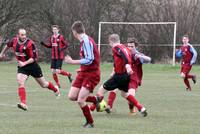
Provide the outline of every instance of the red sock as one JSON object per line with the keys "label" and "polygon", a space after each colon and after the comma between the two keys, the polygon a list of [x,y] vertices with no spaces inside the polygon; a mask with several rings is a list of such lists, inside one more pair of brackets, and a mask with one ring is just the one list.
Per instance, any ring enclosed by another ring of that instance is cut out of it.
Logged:
{"label": "red sock", "polygon": [[61,69],[59,74],[66,76],[70,76],[71,74],[69,72],[62,70]]}
{"label": "red sock", "polygon": [[49,81],[48,89],[53,90],[51,91],[57,92],[58,91],[56,87],[55,89],[55,86],[50,82]]}
{"label": "red sock", "polygon": [[132,103],[128,102],[129,108],[131,111],[134,107],[134,105]]}
{"label": "red sock", "polygon": [[90,110],[88,106],[89,105],[86,105],[81,108],[84,115],[86,119],[87,123],[93,124],[92,123],[94,122],[92,116],[90,112]]}
{"label": "red sock", "polygon": [[186,77],[189,78],[193,78],[195,76],[193,75],[187,74]]}
{"label": "red sock", "polygon": [[95,104],[91,104],[89,107],[91,111],[94,111],[96,109],[96,105]]}
{"label": "red sock", "polygon": [[190,82],[189,84],[188,78],[185,78],[184,81],[185,84],[188,89],[191,89]]}
{"label": "red sock", "polygon": [[57,85],[60,86],[60,84],[57,74],[53,74],[53,77]]}
{"label": "red sock", "polygon": [[111,91],[108,96],[108,104],[110,107],[111,109],[113,107],[113,103],[114,103],[116,97],[116,93],[112,91]]}
{"label": "red sock", "polygon": [[18,90],[18,94],[20,98],[21,103],[27,104],[26,103],[26,92],[24,87],[19,87]]}
{"label": "red sock", "polygon": [[86,102],[91,102],[96,104],[97,102],[97,100],[95,96],[88,96],[86,100]]}
{"label": "red sock", "polygon": [[134,96],[130,95],[127,97],[127,99],[129,102],[134,104],[134,106],[136,106],[139,111],[141,110],[143,106],[140,104],[139,103]]}

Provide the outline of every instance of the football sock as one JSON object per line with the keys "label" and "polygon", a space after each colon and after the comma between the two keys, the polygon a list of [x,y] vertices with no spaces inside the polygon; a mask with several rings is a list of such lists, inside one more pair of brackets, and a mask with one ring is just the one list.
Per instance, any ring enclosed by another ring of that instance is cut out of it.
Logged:
{"label": "football sock", "polygon": [[134,105],[132,103],[128,102],[129,108],[131,111],[134,107]]}
{"label": "football sock", "polygon": [[84,116],[85,116],[87,123],[93,124],[92,123],[94,122],[92,116],[90,112],[90,110],[88,106],[89,105],[86,105],[81,108]]}
{"label": "football sock", "polygon": [[62,70],[61,69],[59,74],[66,76],[70,76],[71,74],[69,72]]}
{"label": "football sock", "polygon": [[60,87],[60,84],[57,74],[53,74],[53,77],[57,85]]}
{"label": "football sock", "polygon": [[49,81],[48,89],[53,90],[51,91],[57,92],[58,91],[56,87],[50,82]]}
{"label": "football sock", "polygon": [[86,102],[91,102],[95,104],[97,103],[97,100],[95,96],[88,96],[86,100]]}
{"label": "football sock", "polygon": [[109,91],[108,100],[108,104],[111,109],[113,107],[113,103],[114,103],[116,97],[116,93],[112,91],[110,93]]}
{"label": "football sock", "polygon": [[89,107],[91,111],[94,111],[96,109],[96,105],[95,104],[91,104]]}
{"label": "football sock", "polygon": [[188,89],[192,89],[191,88],[188,78],[185,78],[184,81],[185,84]]}
{"label": "football sock", "polygon": [[127,97],[127,99],[129,102],[134,104],[134,106],[136,106],[139,111],[141,110],[143,106],[138,102],[134,96],[130,95]]}
{"label": "football sock", "polygon": [[187,74],[186,76],[189,80],[189,78],[193,78],[195,76],[193,75]]}
{"label": "football sock", "polygon": [[26,92],[24,87],[19,87],[18,90],[18,94],[20,98],[20,102],[26,104]]}

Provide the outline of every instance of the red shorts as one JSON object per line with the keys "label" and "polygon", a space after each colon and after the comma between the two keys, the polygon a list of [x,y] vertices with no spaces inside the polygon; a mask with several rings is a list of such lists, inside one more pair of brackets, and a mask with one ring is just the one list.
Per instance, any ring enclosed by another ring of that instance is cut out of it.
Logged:
{"label": "red shorts", "polygon": [[187,73],[188,75],[192,67],[191,65],[181,65],[181,73],[184,73],[186,75]]}
{"label": "red shorts", "polygon": [[90,91],[92,93],[96,86],[100,81],[100,72],[98,71],[94,72],[77,72],[77,74],[76,78],[72,84],[73,87],[79,88],[84,87]]}
{"label": "red shorts", "polygon": [[136,75],[133,74],[130,76],[129,89],[133,89],[137,90],[139,85],[139,83],[138,79]]}

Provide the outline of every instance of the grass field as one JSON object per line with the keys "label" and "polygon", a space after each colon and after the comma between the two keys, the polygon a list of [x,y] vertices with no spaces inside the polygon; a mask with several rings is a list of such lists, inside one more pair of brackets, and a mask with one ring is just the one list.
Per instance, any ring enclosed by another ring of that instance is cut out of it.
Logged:
{"label": "grass field", "polygon": [[[128,115],[128,109],[127,102],[118,94],[116,102],[114,105],[115,112],[109,115],[103,112],[99,113],[94,112],[93,115],[95,122],[95,128],[91,129],[85,129],[80,126],[85,122],[80,109],[76,103],[71,102],[67,99],[67,95],[70,85],[67,79],[60,77],[62,89],[61,90],[61,98],[57,100],[53,93],[45,89],[40,88],[38,84],[30,77],[26,84],[27,90],[27,95],[29,111],[25,112],[18,109],[16,105],[18,101],[16,77],[16,65],[13,63],[0,62],[0,67],[0,125],[0,134],[91,134],[159,134],[200,134],[200,86],[198,81],[196,85],[192,84],[193,90],[192,92],[187,92],[179,75],[179,66],[173,67],[170,65],[144,65],[144,74],[143,85],[139,89],[136,95],[142,104],[144,104],[148,111],[148,117],[144,118],[138,114],[135,116]],[[102,78],[101,83],[107,79],[112,69],[112,64],[102,64]],[[53,81],[49,67],[47,64],[40,64],[43,70],[44,75],[47,80]],[[77,66],[64,65],[63,68],[73,73],[73,77],[76,73],[75,70],[79,67]],[[194,66],[193,70],[197,75],[200,74],[200,66]]]}

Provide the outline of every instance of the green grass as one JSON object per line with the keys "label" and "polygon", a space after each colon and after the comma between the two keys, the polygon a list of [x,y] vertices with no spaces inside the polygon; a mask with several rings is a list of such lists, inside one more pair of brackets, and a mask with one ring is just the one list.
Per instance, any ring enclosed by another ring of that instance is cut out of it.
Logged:
{"label": "green grass", "polygon": [[[80,126],[86,122],[77,104],[68,100],[67,96],[70,86],[68,80],[61,76],[60,78],[62,87],[61,92],[61,99],[56,99],[53,93],[45,89],[40,88],[38,84],[30,77],[26,84],[27,90],[27,95],[29,111],[25,112],[17,109],[16,104],[18,102],[16,76],[16,65],[13,63],[0,62],[0,77],[1,75],[0,84],[0,134],[90,134],[132,134],[130,133],[139,134],[200,134],[200,87],[198,81],[196,85],[192,84],[193,90],[192,92],[186,92],[182,81],[179,77],[179,66],[173,67],[170,65],[144,65],[144,74],[143,85],[139,89],[136,95],[138,99],[148,110],[149,115],[145,118],[141,117],[140,114],[133,116],[128,115],[128,109],[127,102],[118,94],[114,107],[115,112],[109,115],[105,113],[98,113],[94,112],[93,115],[95,122],[95,129],[85,129]],[[112,64],[102,64],[101,68],[102,75],[101,84],[107,79],[112,69]],[[40,64],[43,70],[44,75],[47,80],[53,81],[49,67],[47,64]],[[63,68],[73,73],[74,77],[76,73],[75,70],[79,67],[64,64]],[[192,72],[200,74],[199,66],[194,66]]]}

